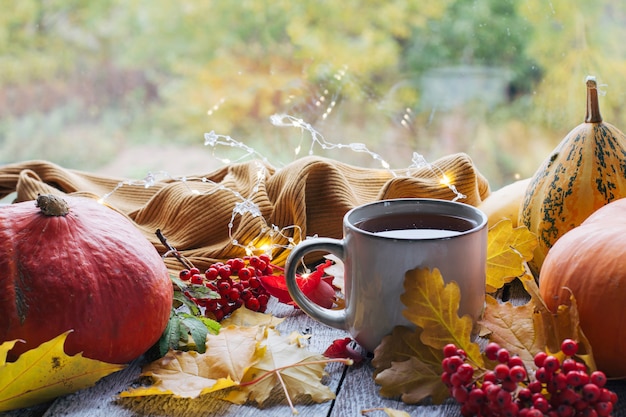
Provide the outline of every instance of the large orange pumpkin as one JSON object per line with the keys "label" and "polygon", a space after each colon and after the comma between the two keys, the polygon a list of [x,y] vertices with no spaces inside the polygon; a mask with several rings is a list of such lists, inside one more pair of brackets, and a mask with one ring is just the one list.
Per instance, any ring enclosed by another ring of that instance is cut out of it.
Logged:
{"label": "large orange pumpkin", "polygon": [[564,234],[550,249],[542,266],[539,283],[540,293],[551,311],[556,311],[559,305],[568,304],[570,295],[574,295],[579,312],[581,329],[590,341],[598,368],[611,377],[626,376],[626,325],[626,246],[623,239],[626,234],[626,197],[607,204],[592,214],[579,226]]}
{"label": "large orange pumpkin", "polygon": [[17,355],[69,330],[74,330],[67,338],[65,352],[70,355],[80,352],[86,357],[112,363],[126,363],[142,355],[159,339],[168,322],[172,304],[173,287],[163,260],[154,247],[138,229],[123,215],[91,199],[75,197],[40,196],[37,202],[24,202],[0,207],[0,342],[22,338],[26,343],[17,343],[12,352]]}

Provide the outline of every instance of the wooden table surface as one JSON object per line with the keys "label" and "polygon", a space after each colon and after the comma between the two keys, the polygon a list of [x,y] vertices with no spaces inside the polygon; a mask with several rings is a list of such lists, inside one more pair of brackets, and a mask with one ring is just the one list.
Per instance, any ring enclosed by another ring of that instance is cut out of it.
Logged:
{"label": "wooden table surface", "polygon": [[[213,398],[190,401],[178,401],[159,396],[154,401],[144,399],[131,406],[122,404],[117,401],[117,395],[128,388],[137,379],[144,361],[140,358],[124,370],[102,379],[93,387],[57,399],[50,403],[30,408],[0,413],[0,417],[121,417],[144,416],[182,417],[231,416],[235,417],[260,416],[268,417],[293,415],[280,390],[262,409],[255,405],[235,405],[225,401]],[[387,407],[404,411],[413,416],[435,417],[440,416],[459,416],[459,408],[452,400],[440,406],[426,405],[407,405],[396,399],[387,399],[379,396],[379,389],[373,379],[373,368],[368,360],[360,365],[347,367],[340,364],[329,364],[326,369],[329,375],[324,382],[336,393],[336,400],[318,404],[314,403],[296,404],[299,416],[329,417],[360,416],[362,410],[383,407]],[[270,304],[270,312],[279,317],[285,317],[285,321],[277,328],[284,334],[296,331],[305,334],[310,334],[309,349],[321,353],[336,339],[346,337],[345,332],[327,327],[314,321],[300,311],[274,302]],[[626,382],[611,382],[610,386],[623,400],[619,401],[614,416],[626,416]],[[388,415],[380,410],[367,415],[375,417]]]}

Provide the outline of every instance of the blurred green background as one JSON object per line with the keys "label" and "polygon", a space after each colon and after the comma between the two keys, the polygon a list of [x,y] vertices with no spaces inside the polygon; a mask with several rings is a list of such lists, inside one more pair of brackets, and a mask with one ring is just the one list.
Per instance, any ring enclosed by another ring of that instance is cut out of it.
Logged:
{"label": "blurred green background", "polygon": [[[430,161],[453,152],[467,152],[495,188],[532,173],[567,132],[585,119],[585,76],[596,75],[602,91],[600,102],[604,120],[626,130],[626,2],[619,0],[439,0],[431,3],[420,0],[326,0],[208,0],[22,0],[3,3],[0,19],[0,164],[43,158],[68,167],[128,177],[144,177],[146,170],[171,169],[176,174],[198,174],[220,165],[220,158],[237,159],[243,151],[236,147],[213,148],[204,146],[204,133],[213,131],[248,145],[279,167],[309,152],[364,166],[380,166],[368,153],[311,146],[311,133],[300,128],[275,126],[269,118],[276,113],[302,120],[332,144],[361,143],[397,168],[409,167],[413,151]],[[129,160],[120,162],[121,154],[138,149]]]}

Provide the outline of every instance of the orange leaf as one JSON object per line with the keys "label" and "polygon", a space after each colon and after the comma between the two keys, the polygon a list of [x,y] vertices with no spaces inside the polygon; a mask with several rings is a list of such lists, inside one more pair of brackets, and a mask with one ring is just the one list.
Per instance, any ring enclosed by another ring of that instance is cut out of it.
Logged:
{"label": "orange leaf", "polygon": [[64,351],[64,344],[69,332],[66,332],[49,341],[42,344],[36,348],[22,353],[16,362],[5,362],[8,351],[12,349],[17,341],[8,341],[0,344],[0,411],[4,411],[32,406],[94,385],[101,378],[124,368],[124,365],[110,364],[83,357],[81,353],[71,356],[67,356]]}
{"label": "orange leaf", "polygon": [[537,329],[541,329],[542,323],[541,318],[536,312],[532,303],[516,306],[509,302],[501,303],[492,297],[487,296],[485,309],[480,324],[490,331],[490,341],[498,343],[502,347],[518,355],[526,365],[527,369],[534,369],[534,355],[538,352],[544,350],[546,341],[545,334]]}

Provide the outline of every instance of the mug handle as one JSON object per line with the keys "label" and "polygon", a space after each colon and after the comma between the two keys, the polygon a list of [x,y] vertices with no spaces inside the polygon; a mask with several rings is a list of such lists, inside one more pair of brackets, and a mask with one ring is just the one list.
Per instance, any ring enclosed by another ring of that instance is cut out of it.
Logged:
{"label": "mug handle", "polygon": [[333,310],[322,307],[311,301],[300,289],[297,284],[296,277],[296,269],[301,260],[306,254],[316,251],[321,251],[333,254],[343,260],[344,254],[343,240],[328,238],[314,238],[316,239],[306,240],[301,242],[295,247],[291,251],[286,261],[285,268],[285,278],[289,294],[298,306],[308,315],[314,319],[332,327],[343,330],[347,330],[346,315],[345,309],[337,310]]}

